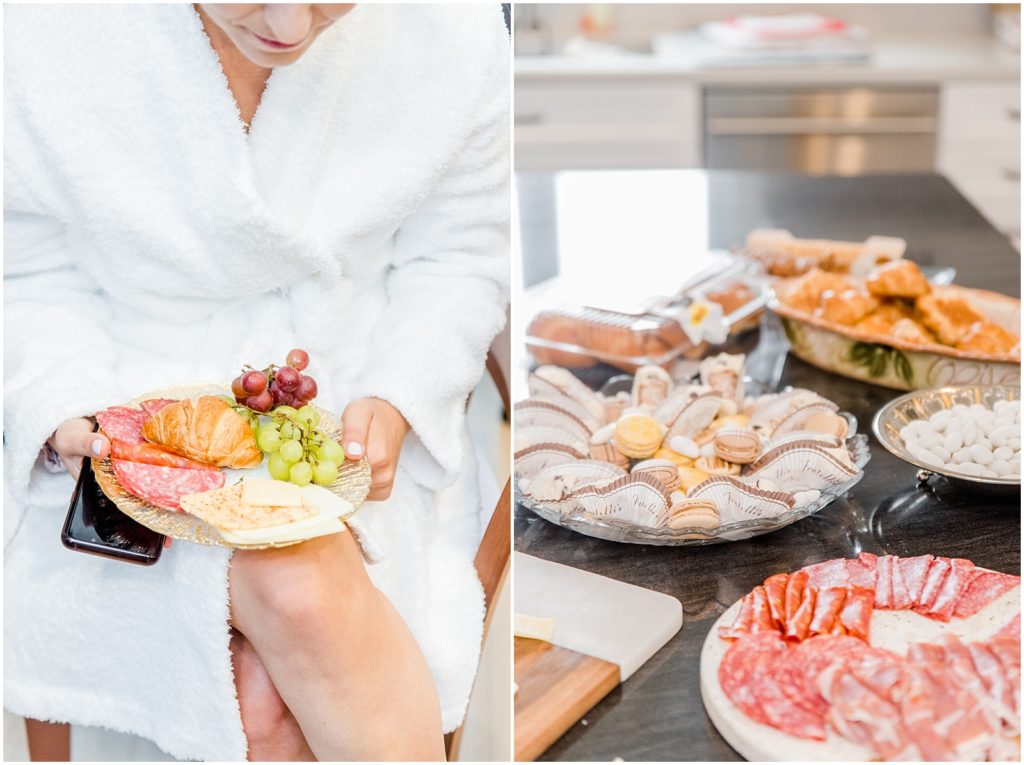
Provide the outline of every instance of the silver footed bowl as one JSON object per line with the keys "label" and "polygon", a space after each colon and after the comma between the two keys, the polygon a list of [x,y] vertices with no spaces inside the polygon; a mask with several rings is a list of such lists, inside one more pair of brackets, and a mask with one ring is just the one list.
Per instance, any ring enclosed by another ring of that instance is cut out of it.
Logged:
{"label": "silver footed bowl", "polygon": [[939,466],[921,461],[909,453],[899,431],[913,420],[927,419],[938,412],[949,409],[958,404],[970,405],[981,404],[990,409],[999,400],[1015,401],[1020,399],[1020,385],[987,385],[983,386],[965,385],[914,391],[894,399],[880,409],[875,416],[872,425],[873,432],[882,446],[900,459],[921,469],[918,475],[918,480],[925,481],[936,474],[959,481],[996,487],[1021,487],[1020,478],[975,476],[957,471],[954,466]]}

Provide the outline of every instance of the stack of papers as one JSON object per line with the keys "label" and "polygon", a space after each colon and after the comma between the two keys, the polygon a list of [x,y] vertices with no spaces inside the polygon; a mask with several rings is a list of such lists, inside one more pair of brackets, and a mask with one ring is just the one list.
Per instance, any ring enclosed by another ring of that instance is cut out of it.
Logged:
{"label": "stack of papers", "polygon": [[870,57],[867,29],[835,18],[814,14],[794,14],[773,16],[740,16],[702,24],[696,32],[662,36],[655,41],[655,50],[662,55],[686,58],[701,66],[791,65],[797,64],[863,61]]}

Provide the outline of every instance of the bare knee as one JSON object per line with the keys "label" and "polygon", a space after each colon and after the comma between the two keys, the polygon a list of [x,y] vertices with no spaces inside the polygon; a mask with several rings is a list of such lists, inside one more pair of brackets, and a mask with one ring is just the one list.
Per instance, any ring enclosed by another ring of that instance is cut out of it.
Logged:
{"label": "bare knee", "polygon": [[244,634],[253,628],[275,630],[280,636],[293,635],[302,636],[315,635],[327,619],[340,615],[355,619],[379,596],[367,575],[358,551],[349,534],[340,534],[279,550],[255,551],[239,551],[233,556],[230,579],[233,617]]}

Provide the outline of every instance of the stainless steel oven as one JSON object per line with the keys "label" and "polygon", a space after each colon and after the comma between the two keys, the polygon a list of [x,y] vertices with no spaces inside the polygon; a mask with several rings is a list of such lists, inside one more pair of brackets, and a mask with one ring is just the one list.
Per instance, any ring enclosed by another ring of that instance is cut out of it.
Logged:
{"label": "stainless steel oven", "polygon": [[705,166],[714,169],[752,169],[790,171],[812,174],[855,175],[873,173],[932,171],[935,166],[936,136],[940,96],[936,87],[918,86],[732,88],[723,86],[705,88],[703,96]]}

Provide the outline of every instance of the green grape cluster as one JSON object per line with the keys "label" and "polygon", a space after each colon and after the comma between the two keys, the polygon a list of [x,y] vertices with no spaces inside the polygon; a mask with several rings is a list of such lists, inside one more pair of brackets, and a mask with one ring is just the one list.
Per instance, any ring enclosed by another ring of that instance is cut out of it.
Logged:
{"label": "green grape cluster", "polygon": [[272,478],[303,486],[312,482],[322,486],[330,485],[337,479],[340,466],[345,458],[344,450],[336,441],[317,429],[321,418],[314,407],[306,405],[298,409],[287,405],[277,406],[268,416],[269,420],[258,425],[254,430],[259,448],[268,456],[267,468]]}

